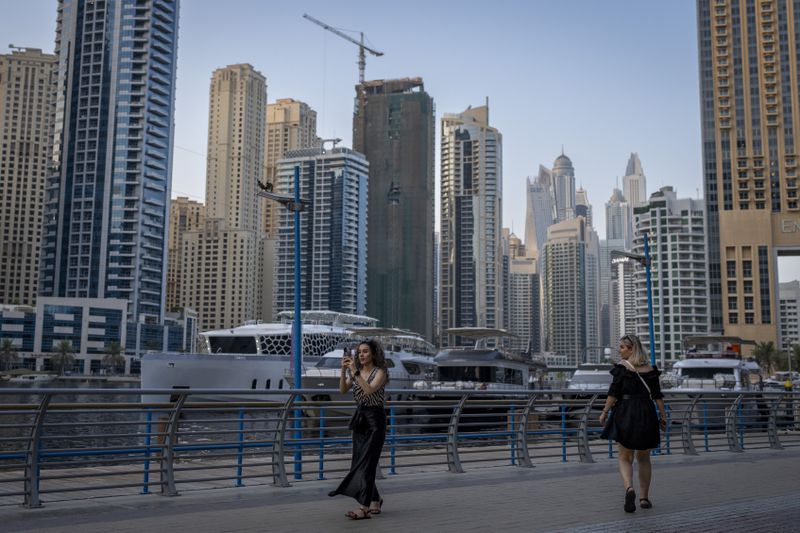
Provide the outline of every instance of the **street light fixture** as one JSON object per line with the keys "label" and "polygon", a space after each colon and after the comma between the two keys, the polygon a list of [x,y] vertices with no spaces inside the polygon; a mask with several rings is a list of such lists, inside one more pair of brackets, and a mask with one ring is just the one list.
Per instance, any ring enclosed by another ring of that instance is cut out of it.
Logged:
{"label": "street light fixture", "polygon": [[645,267],[648,310],[649,338],[650,360],[652,366],[655,367],[654,320],[653,313],[651,273],[651,259],[649,249],[649,236],[647,231],[643,231],[644,249],[644,255],[636,254],[619,250],[611,250],[609,255],[614,256],[626,257],[633,260]]}

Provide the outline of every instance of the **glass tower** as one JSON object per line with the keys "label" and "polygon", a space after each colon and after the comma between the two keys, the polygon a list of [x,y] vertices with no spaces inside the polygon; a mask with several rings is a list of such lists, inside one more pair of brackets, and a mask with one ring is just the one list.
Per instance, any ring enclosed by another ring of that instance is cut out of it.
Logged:
{"label": "glass tower", "polygon": [[179,0],[59,0],[55,51],[58,59],[55,129],[51,171],[46,190],[40,288],[42,296],[85,298],[117,298],[128,300],[128,319],[160,323],[164,316],[168,216],[170,198]]}

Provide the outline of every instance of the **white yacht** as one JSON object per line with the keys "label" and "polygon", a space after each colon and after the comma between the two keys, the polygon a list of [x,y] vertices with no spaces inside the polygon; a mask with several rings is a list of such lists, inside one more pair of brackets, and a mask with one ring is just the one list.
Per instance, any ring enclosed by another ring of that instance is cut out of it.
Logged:
{"label": "white yacht", "polygon": [[320,389],[320,394],[309,394],[308,399],[313,401],[344,400],[351,400],[351,393],[341,394],[330,389],[338,389],[343,352],[345,348],[353,350],[359,339],[374,338],[381,342],[384,348],[387,367],[390,381],[387,388],[394,391],[408,391],[408,393],[398,392],[390,399],[405,400],[417,390],[428,388],[436,373],[434,359],[435,347],[418,334],[393,328],[367,327],[354,327],[349,329],[352,337],[351,342],[343,343],[324,355],[315,365],[304,367],[302,374],[302,389]]}
{"label": "white yacht", "polygon": [[[141,389],[213,389],[288,390],[290,385],[286,378],[291,374],[292,356],[291,345],[293,312],[285,311],[278,314],[278,323],[249,323],[235,328],[201,333],[205,349],[204,353],[147,353],[141,357]],[[352,341],[352,327],[376,326],[377,320],[365,316],[327,311],[302,311],[301,315],[302,325],[302,363],[304,367],[315,365],[323,356],[342,343]],[[268,395],[238,394],[233,392],[223,395],[191,396],[192,400],[270,399],[283,401],[288,395]],[[162,395],[143,395],[142,402],[167,402],[169,398]]]}
{"label": "white yacht", "polygon": [[672,373],[664,376],[662,380],[665,386],[677,391],[696,392],[713,390],[726,391],[744,391],[756,389],[757,378],[752,380],[750,375],[758,376],[759,368],[754,360],[742,357],[742,346],[747,345],[754,345],[754,341],[747,341],[738,337],[724,336],[695,336],[683,338],[685,350],[684,359],[674,363]]}
{"label": "white yacht", "polygon": [[571,377],[567,382],[567,390],[572,391],[564,396],[574,399],[590,398],[594,393],[599,393],[604,397],[607,392],[609,387],[613,380],[613,376],[609,373],[614,366],[609,363],[584,363],[579,365]]}
{"label": "white yacht", "polygon": [[[743,357],[743,347],[756,343],[731,336],[693,336],[682,339],[685,350],[684,359],[674,362],[671,373],[662,375],[662,388],[667,389],[693,397],[706,392],[721,392],[726,394],[703,396],[692,414],[692,422],[706,426],[720,427],[725,424],[726,410],[730,402],[730,393],[755,390],[759,389],[759,367],[754,360]],[[755,423],[763,418],[765,407],[756,398],[746,397],[741,403],[742,417],[750,423]],[[669,404],[672,420],[676,422],[682,420],[690,403],[687,399],[682,399],[677,394]]]}
{"label": "white yacht", "polygon": [[491,328],[471,327],[447,329],[448,334],[475,340],[474,347],[449,348],[441,351],[434,357],[439,375],[437,380],[432,383],[432,390],[477,390],[522,391],[529,389],[529,383],[536,382],[536,374],[544,370],[546,365],[541,361],[509,353],[502,349],[499,339],[510,336],[505,330]]}

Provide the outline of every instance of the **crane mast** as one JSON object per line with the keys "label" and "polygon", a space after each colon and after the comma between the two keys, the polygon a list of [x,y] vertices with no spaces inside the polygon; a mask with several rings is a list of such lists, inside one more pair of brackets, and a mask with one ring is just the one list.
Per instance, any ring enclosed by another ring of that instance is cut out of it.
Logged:
{"label": "crane mast", "polygon": [[350,36],[335,28],[307,14],[303,14],[303,18],[305,18],[311,22],[316,24],[342,38],[358,46],[359,48],[359,58],[358,62],[359,70],[359,81],[362,85],[365,80],[365,76],[366,56],[365,51],[370,53],[377,57],[383,56],[383,52],[372,49],[364,44],[364,33],[360,31],[360,41],[356,40]]}

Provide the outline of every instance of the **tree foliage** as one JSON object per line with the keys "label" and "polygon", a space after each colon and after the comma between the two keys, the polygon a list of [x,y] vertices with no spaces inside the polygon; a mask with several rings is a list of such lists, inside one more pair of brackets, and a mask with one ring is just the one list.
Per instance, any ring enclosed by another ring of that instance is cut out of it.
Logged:
{"label": "tree foliage", "polygon": [[75,361],[73,344],[69,341],[61,340],[56,347],[56,352],[51,357],[51,361],[55,369],[58,369],[59,375],[63,375],[66,368],[73,366]]}
{"label": "tree foliage", "polygon": [[10,370],[14,363],[18,362],[19,358],[16,352],[16,349],[11,339],[5,337],[0,344],[0,367],[4,370]]}

